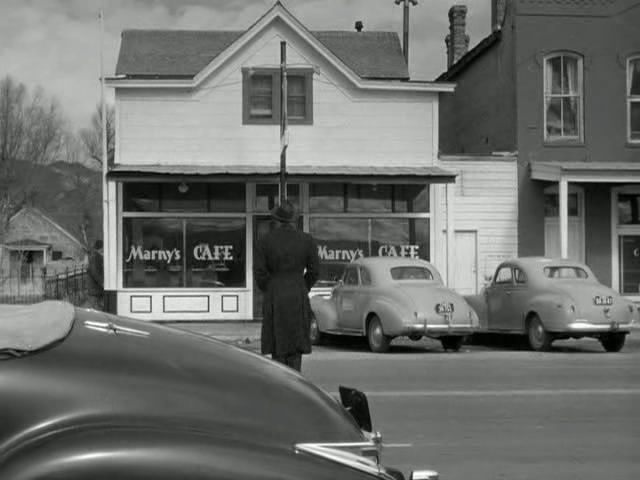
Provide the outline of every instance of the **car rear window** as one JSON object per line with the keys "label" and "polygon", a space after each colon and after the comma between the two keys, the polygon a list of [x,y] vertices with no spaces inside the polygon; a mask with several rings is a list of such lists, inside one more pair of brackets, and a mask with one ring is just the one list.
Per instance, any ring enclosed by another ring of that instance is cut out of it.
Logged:
{"label": "car rear window", "polygon": [[390,270],[392,279],[395,280],[434,280],[433,275],[431,271],[427,268],[423,267],[411,266],[401,266],[399,267],[394,267]]}
{"label": "car rear window", "polygon": [[544,273],[548,278],[557,279],[584,279],[588,278],[588,274],[583,268],[572,266],[549,266],[544,268]]}

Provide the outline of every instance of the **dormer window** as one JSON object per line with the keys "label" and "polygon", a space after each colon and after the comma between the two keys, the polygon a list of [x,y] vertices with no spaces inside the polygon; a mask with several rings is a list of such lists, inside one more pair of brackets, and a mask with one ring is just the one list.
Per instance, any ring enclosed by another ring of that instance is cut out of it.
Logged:
{"label": "dormer window", "polygon": [[628,141],[634,143],[640,143],[640,56],[628,59],[627,66],[627,107]]}
{"label": "dormer window", "polygon": [[[245,68],[243,72],[243,124],[280,124],[280,105],[281,95],[280,72],[279,68]],[[287,72],[287,116],[289,124],[313,124],[313,100],[312,91],[313,81],[312,70],[297,70]]]}
{"label": "dormer window", "polygon": [[548,55],[544,61],[544,106],[545,142],[570,141],[579,142],[583,141],[583,62],[580,56],[567,53]]}

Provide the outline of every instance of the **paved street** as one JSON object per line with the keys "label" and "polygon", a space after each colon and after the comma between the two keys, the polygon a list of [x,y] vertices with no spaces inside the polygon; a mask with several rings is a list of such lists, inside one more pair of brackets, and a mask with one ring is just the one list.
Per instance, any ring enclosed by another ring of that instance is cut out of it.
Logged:
{"label": "paved street", "polygon": [[522,479],[590,479],[627,480],[640,478],[640,334],[635,331],[620,354],[606,354],[594,340],[556,342],[550,353],[533,353],[514,345],[466,346],[460,353],[444,353],[438,343],[430,341],[404,342],[386,355],[370,354],[363,343],[343,343],[338,347],[316,347],[313,354],[304,358],[303,371],[313,381],[331,393],[341,384],[357,387],[368,394],[375,428],[383,432],[387,447],[384,453],[385,462],[403,469],[426,467],[437,469],[445,480]]}

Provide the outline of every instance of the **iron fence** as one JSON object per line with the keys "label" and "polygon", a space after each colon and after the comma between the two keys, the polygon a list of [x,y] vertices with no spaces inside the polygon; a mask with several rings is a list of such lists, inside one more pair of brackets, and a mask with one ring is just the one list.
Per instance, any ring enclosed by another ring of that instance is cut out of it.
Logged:
{"label": "iron fence", "polygon": [[25,275],[23,274],[0,276],[0,303],[9,304],[23,304],[34,303],[51,299],[67,301],[75,305],[81,305],[86,300],[89,283],[86,266],[78,266],[60,271],[49,272],[44,267],[39,274]]}

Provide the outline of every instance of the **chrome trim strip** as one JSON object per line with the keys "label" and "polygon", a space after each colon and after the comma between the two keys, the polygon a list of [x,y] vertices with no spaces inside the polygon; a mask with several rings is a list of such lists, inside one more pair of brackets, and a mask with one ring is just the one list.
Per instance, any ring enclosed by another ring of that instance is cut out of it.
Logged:
{"label": "chrome trim strip", "polygon": [[[380,475],[384,473],[379,465],[369,457],[357,455],[349,451],[339,450],[336,446],[341,444],[299,443],[294,446],[295,452],[298,453],[302,452],[327,459],[336,463],[350,467],[357,470],[375,475]],[[368,446],[375,446],[366,442],[361,442]]]}
{"label": "chrome trim strip", "polygon": [[141,337],[148,337],[150,334],[150,332],[130,328],[121,326],[113,323],[114,322],[102,322],[92,321],[86,320],[84,324],[86,328],[97,331],[110,334],[124,334]]}

